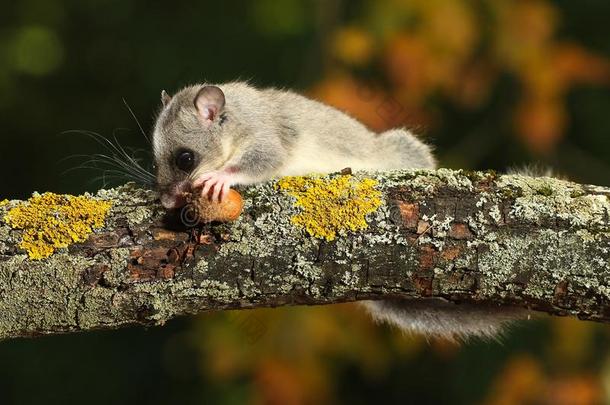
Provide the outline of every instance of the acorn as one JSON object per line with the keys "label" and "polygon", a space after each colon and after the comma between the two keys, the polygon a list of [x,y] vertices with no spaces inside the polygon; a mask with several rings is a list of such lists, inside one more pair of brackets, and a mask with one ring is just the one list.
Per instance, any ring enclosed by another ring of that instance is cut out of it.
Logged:
{"label": "acorn", "polygon": [[208,196],[203,196],[197,192],[187,195],[187,203],[194,209],[194,213],[198,218],[200,223],[206,223],[215,221],[222,222],[228,222],[235,221],[240,215],[243,209],[244,203],[240,193],[235,190],[230,189],[222,202],[215,201],[211,201]]}

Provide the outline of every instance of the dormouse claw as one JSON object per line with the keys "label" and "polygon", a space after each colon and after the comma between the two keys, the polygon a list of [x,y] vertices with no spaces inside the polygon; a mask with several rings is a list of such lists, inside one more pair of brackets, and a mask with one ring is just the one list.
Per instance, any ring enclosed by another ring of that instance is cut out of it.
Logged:
{"label": "dormouse claw", "polygon": [[205,173],[193,181],[193,187],[196,188],[202,187],[201,194],[203,196],[208,196],[211,201],[223,201],[226,197],[232,184],[234,184],[232,175],[222,171],[215,171],[213,172]]}

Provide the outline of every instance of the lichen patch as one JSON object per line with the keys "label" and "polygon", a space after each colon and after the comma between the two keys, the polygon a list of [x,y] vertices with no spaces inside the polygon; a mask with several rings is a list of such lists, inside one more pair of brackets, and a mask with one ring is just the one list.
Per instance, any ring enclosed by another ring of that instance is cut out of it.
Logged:
{"label": "lichen patch", "polygon": [[39,260],[51,256],[57,249],[67,247],[73,243],[85,241],[88,236],[94,230],[102,227],[107,214],[111,207],[111,202],[95,199],[87,195],[81,196],[60,195],[52,193],[36,194],[28,200],[9,210],[4,217],[4,221],[13,229],[22,230],[23,234],[19,246],[27,252],[30,259]]}
{"label": "lichen patch", "polygon": [[367,178],[360,180],[350,175],[344,175],[333,178],[319,177],[284,177],[277,182],[277,187],[296,198],[295,206],[300,208],[301,212],[292,217],[292,223],[302,227],[313,237],[325,239],[329,241],[334,240],[337,234],[344,231],[359,231],[368,228],[366,216],[379,208],[382,203],[380,191],[376,189],[377,181],[373,179]]}
{"label": "lichen patch", "polygon": [[607,212],[610,212],[610,203],[605,195],[586,194],[580,185],[575,185],[555,178],[532,178],[516,175],[502,177],[498,183],[504,193],[510,187],[519,190],[509,214],[511,217],[535,223],[551,219],[560,219],[568,222],[575,227],[598,226],[606,225]]}

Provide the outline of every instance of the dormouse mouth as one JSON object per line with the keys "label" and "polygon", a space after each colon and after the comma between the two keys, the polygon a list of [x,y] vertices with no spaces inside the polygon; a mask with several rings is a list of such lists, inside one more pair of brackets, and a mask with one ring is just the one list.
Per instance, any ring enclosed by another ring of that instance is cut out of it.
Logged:
{"label": "dormouse mouth", "polygon": [[161,198],[160,196],[161,203],[166,209],[171,210],[177,209],[183,207],[186,203],[186,194],[191,191],[191,185],[190,181],[184,180],[163,188],[161,191]]}

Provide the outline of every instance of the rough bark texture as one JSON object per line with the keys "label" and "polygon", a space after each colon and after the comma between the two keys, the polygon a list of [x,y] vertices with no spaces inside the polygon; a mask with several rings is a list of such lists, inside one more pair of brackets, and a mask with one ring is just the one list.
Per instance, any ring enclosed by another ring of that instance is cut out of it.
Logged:
{"label": "rough bark texture", "polygon": [[576,315],[587,320],[609,321],[610,315],[610,188],[580,185],[553,179],[441,170],[412,172],[356,173],[356,179],[373,178],[382,192],[383,205],[367,217],[368,229],[356,232],[341,232],[334,241],[315,239],[290,221],[300,210],[292,197],[271,182],[242,190],[247,207],[238,221],[230,224],[207,225],[191,229],[171,226],[172,222],[157,203],[155,193],[128,185],[117,189],[100,191],[96,197],[114,201],[105,228],[91,235],[86,243],[73,245],[41,261],[32,261],[18,247],[20,231],[12,230],[1,219],[13,202],[0,208],[0,338],[49,334],[135,324],[162,324],[174,316],[210,310],[298,304],[322,304],[388,297],[423,298],[440,297],[457,302],[465,301],[517,305],[557,315]]}

